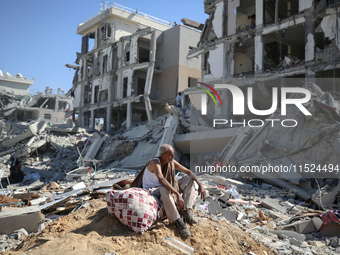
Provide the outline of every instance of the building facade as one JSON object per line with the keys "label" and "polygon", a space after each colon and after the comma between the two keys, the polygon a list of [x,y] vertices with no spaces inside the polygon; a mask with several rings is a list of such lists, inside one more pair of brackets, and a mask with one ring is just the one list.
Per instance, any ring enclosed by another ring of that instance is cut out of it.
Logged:
{"label": "building facade", "polygon": [[81,53],[77,53],[75,76],[73,82],[74,103],[75,111],[78,116],[78,125],[82,127],[90,127],[94,128],[97,122],[103,123],[106,131],[113,129],[119,129],[125,122],[126,128],[130,128],[134,123],[152,119],[162,114],[165,102],[173,104],[176,94],[191,85],[195,84],[201,78],[201,62],[199,58],[188,60],[186,57],[190,49],[196,47],[200,37],[200,31],[181,25],[173,27],[167,22],[117,4],[106,4],[100,12],[78,26],[77,33],[82,36]]}
{"label": "building facade", "polygon": [[[222,83],[238,85],[246,93],[246,88],[252,86],[254,91],[253,102],[257,109],[267,109],[271,106],[272,98],[272,87],[303,86],[309,83],[316,83],[325,91],[340,94],[340,85],[337,79],[340,75],[339,54],[340,45],[339,38],[339,15],[337,1],[325,1],[301,0],[297,1],[285,0],[204,0],[205,11],[209,16],[204,26],[198,47],[190,51],[188,58],[202,56],[202,81],[211,85]],[[224,108],[216,107],[214,112],[227,118],[231,118],[230,101],[230,94],[225,90],[220,92],[225,101]]]}
{"label": "building facade", "polygon": [[0,92],[6,92],[11,93],[17,95],[28,95],[29,93],[29,86],[33,84],[35,80],[31,79],[28,79],[21,74],[19,73],[14,76],[10,75],[7,71],[4,75],[0,69]]}

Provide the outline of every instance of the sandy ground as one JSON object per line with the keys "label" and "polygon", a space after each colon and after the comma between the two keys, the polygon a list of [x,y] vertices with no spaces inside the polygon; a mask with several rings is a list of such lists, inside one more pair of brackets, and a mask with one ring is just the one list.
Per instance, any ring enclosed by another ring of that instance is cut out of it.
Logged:
{"label": "sandy ground", "polygon": [[248,252],[252,252],[258,255],[273,254],[270,250],[254,240],[250,238],[248,234],[237,228],[223,221],[215,222],[208,219],[201,218],[199,223],[189,227],[191,233],[191,237],[184,239],[179,236],[178,232],[173,224],[169,224],[168,220],[160,221],[153,225],[147,232],[142,235],[132,232],[125,226],[119,222],[117,218],[109,214],[106,207],[106,202],[98,199],[91,201],[90,205],[66,216],[61,217],[46,226],[46,228],[39,234],[28,236],[15,250],[6,252],[3,254],[18,254],[22,255],[39,254],[63,255],[68,254],[83,254],[104,255],[105,253],[126,254],[183,254],[169,245],[165,239],[167,237],[173,237],[181,240],[195,249],[194,254],[248,254]]}

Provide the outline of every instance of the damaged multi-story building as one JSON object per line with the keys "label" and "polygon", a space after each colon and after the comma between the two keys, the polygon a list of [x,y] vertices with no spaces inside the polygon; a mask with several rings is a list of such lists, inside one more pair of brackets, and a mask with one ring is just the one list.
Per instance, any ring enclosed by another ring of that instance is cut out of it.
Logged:
{"label": "damaged multi-story building", "polygon": [[[190,51],[188,58],[202,56],[202,81],[210,85],[219,84],[233,84],[240,87],[246,94],[246,87],[252,86],[254,90],[253,102],[257,109],[268,109],[271,105],[271,93],[273,87],[302,86],[310,82],[318,84],[324,91],[339,92],[340,86],[336,79],[340,76],[339,61],[339,22],[338,1],[322,1],[304,0],[295,1],[285,0],[264,0],[260,1],[250,0],[204,0],[205,11],[209,16],[204,26],[198,47]],[[228,118],[233,118],[231,106],[227,101],[230,97],[227,90],[222,90],[221,95],[226,102],[223,108],[215,107],[215,114]],[[299,78],[299,82],[292,83],[290,78]],[[189,89],[185,94],[194,93]]]}
{"label": "damaged multi-story building", "polygon": [[128,129],[136,122],[150,120],[164,113],[164,102],[174,104],[174,100],[178,92],[196,84],[201,76],[201,59],[188,60],[186,57],[190,49],[195,48],[200,37],[200,31],[181,25],[171,26],[170,23],[138,11],[116,4],[106,4],[101,6],[101,11],[79,25],[76,32],[82,36],[81,52],[77,54],[76,62],[79,66],[71,66],[76,70],[72,89],[75,99],[74,106],[75,112],[78,116],[78,125],[82,127],[89,127],[94,128],[97,122],[102,123],[106,131],[119,129],[124,123]]}

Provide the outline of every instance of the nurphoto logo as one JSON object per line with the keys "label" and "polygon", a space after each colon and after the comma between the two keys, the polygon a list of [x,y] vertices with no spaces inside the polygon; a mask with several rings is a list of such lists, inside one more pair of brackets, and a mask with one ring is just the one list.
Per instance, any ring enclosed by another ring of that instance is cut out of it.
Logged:
{"label": "nurphoto logo", "polygon": [[[308,102],[311,98],[311,94],[310,91],[304,88],[296,87],[280,87],[281,115],[284,116],[287,114],[287,105],[294,105],[306,116],[312,115],[305,107],[303,104]],[[232,102],[233,115],[241,116],[245,116],[245,97],[243,91],[237,86],[230,84],[215,84],[215,88],[214,88],[207,84],[203,83],[198,83],[205,86],[213,92],[219,100],[222,107],[222,101],[220,96],[215,89],[218,89],[228,89],[230,92],[233,99]],[[247,105],[250,112],[255,115],[260,116],[266,116],[275,112],[278,106],[279,96],[277,87],[272,87],[272,104],[270,108],[265,110],[260,110],[255,108],[253,102],[253,87],[247,87]],[[196,87],[206,92],[206,94],[202,94],[201,99],[201,115],[207,115],[207,94],[211,97],[216,105],[217,105],[216,101],[212,94],[205,88]],[[294,127],[298,124],[296,120],[292,119],[281,120],[282,127]],[[248,121],[248,125],[259,127],[264,125],[264,121],[260,119],[252,119]],[[220,124],[227,124],[228,122],[232,125],[232,120],[220,119],[214,119],[213,123],[213,127]],[[294,93],[304,94],[304,97],[296,98],[288,98],[289,95]],[[266,119],[266,121],[270,121],[274,127],[274,121],[280,121],[279,119]],[[241,122],[236,123],[246,125],[246,119]],[[288,125],[287,122],[293,122],[293,125]],[[255,123],[261,123],[256,125]]]}

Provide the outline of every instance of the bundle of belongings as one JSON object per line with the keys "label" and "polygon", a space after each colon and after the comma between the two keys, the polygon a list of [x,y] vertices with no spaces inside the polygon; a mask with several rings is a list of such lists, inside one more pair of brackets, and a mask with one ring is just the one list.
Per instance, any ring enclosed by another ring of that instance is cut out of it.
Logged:
{"label": "bundle of belongings", "polygon": [[160,203],[147,190],[140,188],[131,188],[126,190],[114,190],[108,193],[106,197],[107,204],[109,213],[117,217],[123,224],[127,226],[135,232],[142,234],[148,230],[150,226],[154,224],[157,219],[162,217],[160,213],[161,209]]}

